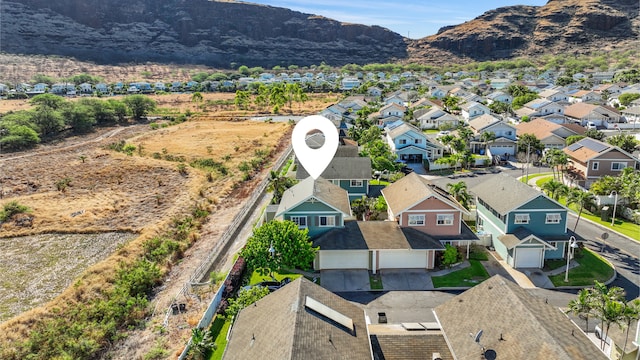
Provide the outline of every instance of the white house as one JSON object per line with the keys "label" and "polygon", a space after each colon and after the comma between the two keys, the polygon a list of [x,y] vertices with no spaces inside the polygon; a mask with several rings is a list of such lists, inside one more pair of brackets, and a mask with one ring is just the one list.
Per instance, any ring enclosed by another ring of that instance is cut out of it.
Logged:
{"label": "white house", "polygon": [[486,106],[477,102],[468,102],[460,105],[462,115],[465,120],[469,121],[469,120],[484,114],[489,114],[491,113],[490,109]]}

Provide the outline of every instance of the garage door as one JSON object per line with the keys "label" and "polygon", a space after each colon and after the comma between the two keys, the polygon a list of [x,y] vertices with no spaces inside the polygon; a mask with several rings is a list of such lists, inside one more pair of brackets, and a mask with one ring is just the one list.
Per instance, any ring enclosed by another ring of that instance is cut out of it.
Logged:
{"label": "garage door", "polygon": [[520,247],[516,249],[515,268],[540,268],[541,264],[542,253],[543,249],[541,248],[524,248]]}
{"label": "garage door", "polygon": [[369,250],[359,251],[344,251],[346,250],[334,251],[326,250],[324,251],[319,251],[319,270],[336,269],[369,269]]}
{"label": "garage door", "polygon": [[379,269],[390,269],[413,268],[427,268],[427,250],[387,250],[385,251],[380,251],[379,264]]}

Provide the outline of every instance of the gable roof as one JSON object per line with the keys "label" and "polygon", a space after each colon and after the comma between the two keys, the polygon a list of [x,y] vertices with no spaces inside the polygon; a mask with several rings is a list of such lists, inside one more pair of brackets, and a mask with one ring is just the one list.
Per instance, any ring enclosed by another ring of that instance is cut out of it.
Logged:
{"label": "gable roof", "polygon": [[573,159],[586,164],[589,160],[593,158],[609,151],[613,149],[613,146],[603,142],[597,140],[592,138],[587,137],[562,149],[564,152]]}
{"label": "gable roof", "polygon": [[[498,359],[551,359],[561,360],[584,359],[608,359],[597,347],[571,320],[556,307],[546,303],[544,299],[532,295],[514,283],[497,275],[436,307],[434,311],[449,345],[454,358],[461,359],[480,358],[480,345],[495,352]],[[478,345],[470,334],[476,334],[480,330],[484,331]]]}
{"label": "gable roof", "polygon": [[[241,310],[234,323],[224,355],[224,359],[308,359],[312,360],[353,358],[358,359],[372,359],[371,347],[367,329],[364,310],[302,277]],[[328,315],[322,310],[316,312],[313,300],[329,308],[338,314]],[[341,324],[339,315],[346,320],[351,320],[352,328]]]}
{"label": "gable roof", "polygon": [[502,173],[494,175],[486,175],[485,181],[478,184],[469,190],[499,213],[503,215],[517,208],[539,196],[545,196],[531,187],[521,182],[515,178],[506,174]]}
{"label": "gable roof", "polygon": [[418,128],[413,125],[403,122],[403,123],[397,126],[393,127],[389,127],[387,130],[388,135],[392,138],[395,138],[407,132],[412,131],[416,133],[419,136],[426,139],[426,135]]}
{"label": "gable roof", "polygon": [[542,140],[551,136],[560,137],[553,132],[562,127],[561,125],[551,122],[541,118],[535,118],[528,122],[522,122],[516,126],[518,134],[532,134],[538,139]]}
{"label": "gable roof", "polygon": [[473,119],[468,122],[469,126],[477,132],[479,132],[484,129],[488,127],[501,121],[501,120],[489,114],[483,114]]}
{"label": "gable roof", "polygon": [[345,190],[334,184],[320,177],[316,181],[312,177],[308,177],[284,192],[275,217],[277,217],[306,201],[312,198],[316,199],[342,213],[346,216],[350,216],[351,212],[348,194]]}
{"label": "gable roof", "polygon": [[414,206],[420,202],[430,197],[434,197],[442,201],[457,210],[467,213],[467,210],[462,207],[458,202],[445,191],[441,189],[422,177],[414,173],[411,173],[406,176],[382,189],[381,191],[387,203],[389,209],[396,215]]}
{"label": "gable roof", "polygon": [[[371,179],[372,170],[371,159],[368,157],[334,157],[325,170],[322,172],[321,177],[325,179],[331,179],[336,180],[340,179],[347,180],[366,180]],[[298,166],[296,172],[296,179],[304,179],[310,176],[303,166]]]}

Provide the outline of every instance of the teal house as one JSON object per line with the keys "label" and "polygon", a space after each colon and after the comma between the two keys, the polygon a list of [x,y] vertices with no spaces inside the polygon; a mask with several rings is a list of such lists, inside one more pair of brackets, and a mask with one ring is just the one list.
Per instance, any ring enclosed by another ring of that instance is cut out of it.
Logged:
{"label": "teal house", "polygon": [[505,174],[499,174],[485,178],[485,181],[469,189],[476,197],[477,212],[476,219],[476,225],[479,233],[491,236],[493,245],[497,253],[511,266],[515,268],[543,268],[545,259],[560,259],[564,258],[570,237],[576,235],[567,229],[567,209],[563,206],[549,197],[514,178]]}
{"label": "teal house", "polygon": [[284,192],[275,214],[275,219],[280,220],[288,220],[297,224],[299,228],[304,228],[308,229],[310,237],[314,237],[322,234],[332,229],[344,227],[344,222],[345,218],[351,218],[351,209],[347,191],[329,181],[326,180],[321,177],[315,180],[311,177],[307,178]]}

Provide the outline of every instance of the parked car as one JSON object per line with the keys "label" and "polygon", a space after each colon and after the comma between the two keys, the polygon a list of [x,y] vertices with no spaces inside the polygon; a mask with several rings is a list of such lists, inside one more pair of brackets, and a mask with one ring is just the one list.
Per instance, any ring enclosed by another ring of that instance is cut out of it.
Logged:
{"label": "parked car", "polygon": [[597,127],[595,123],[590,121],[589,121],[585,127],[588,129],[597,129]]}
{"label": "parked car", "polygon": [[264,281],[257,284],[245,286],[243,289],[247,290],[257,286],[263,287],[267,287],[268,288],[270,292],[272,292],[278,289],[291,282],[291,278],[287,277],[286,277],[279,281]]}

